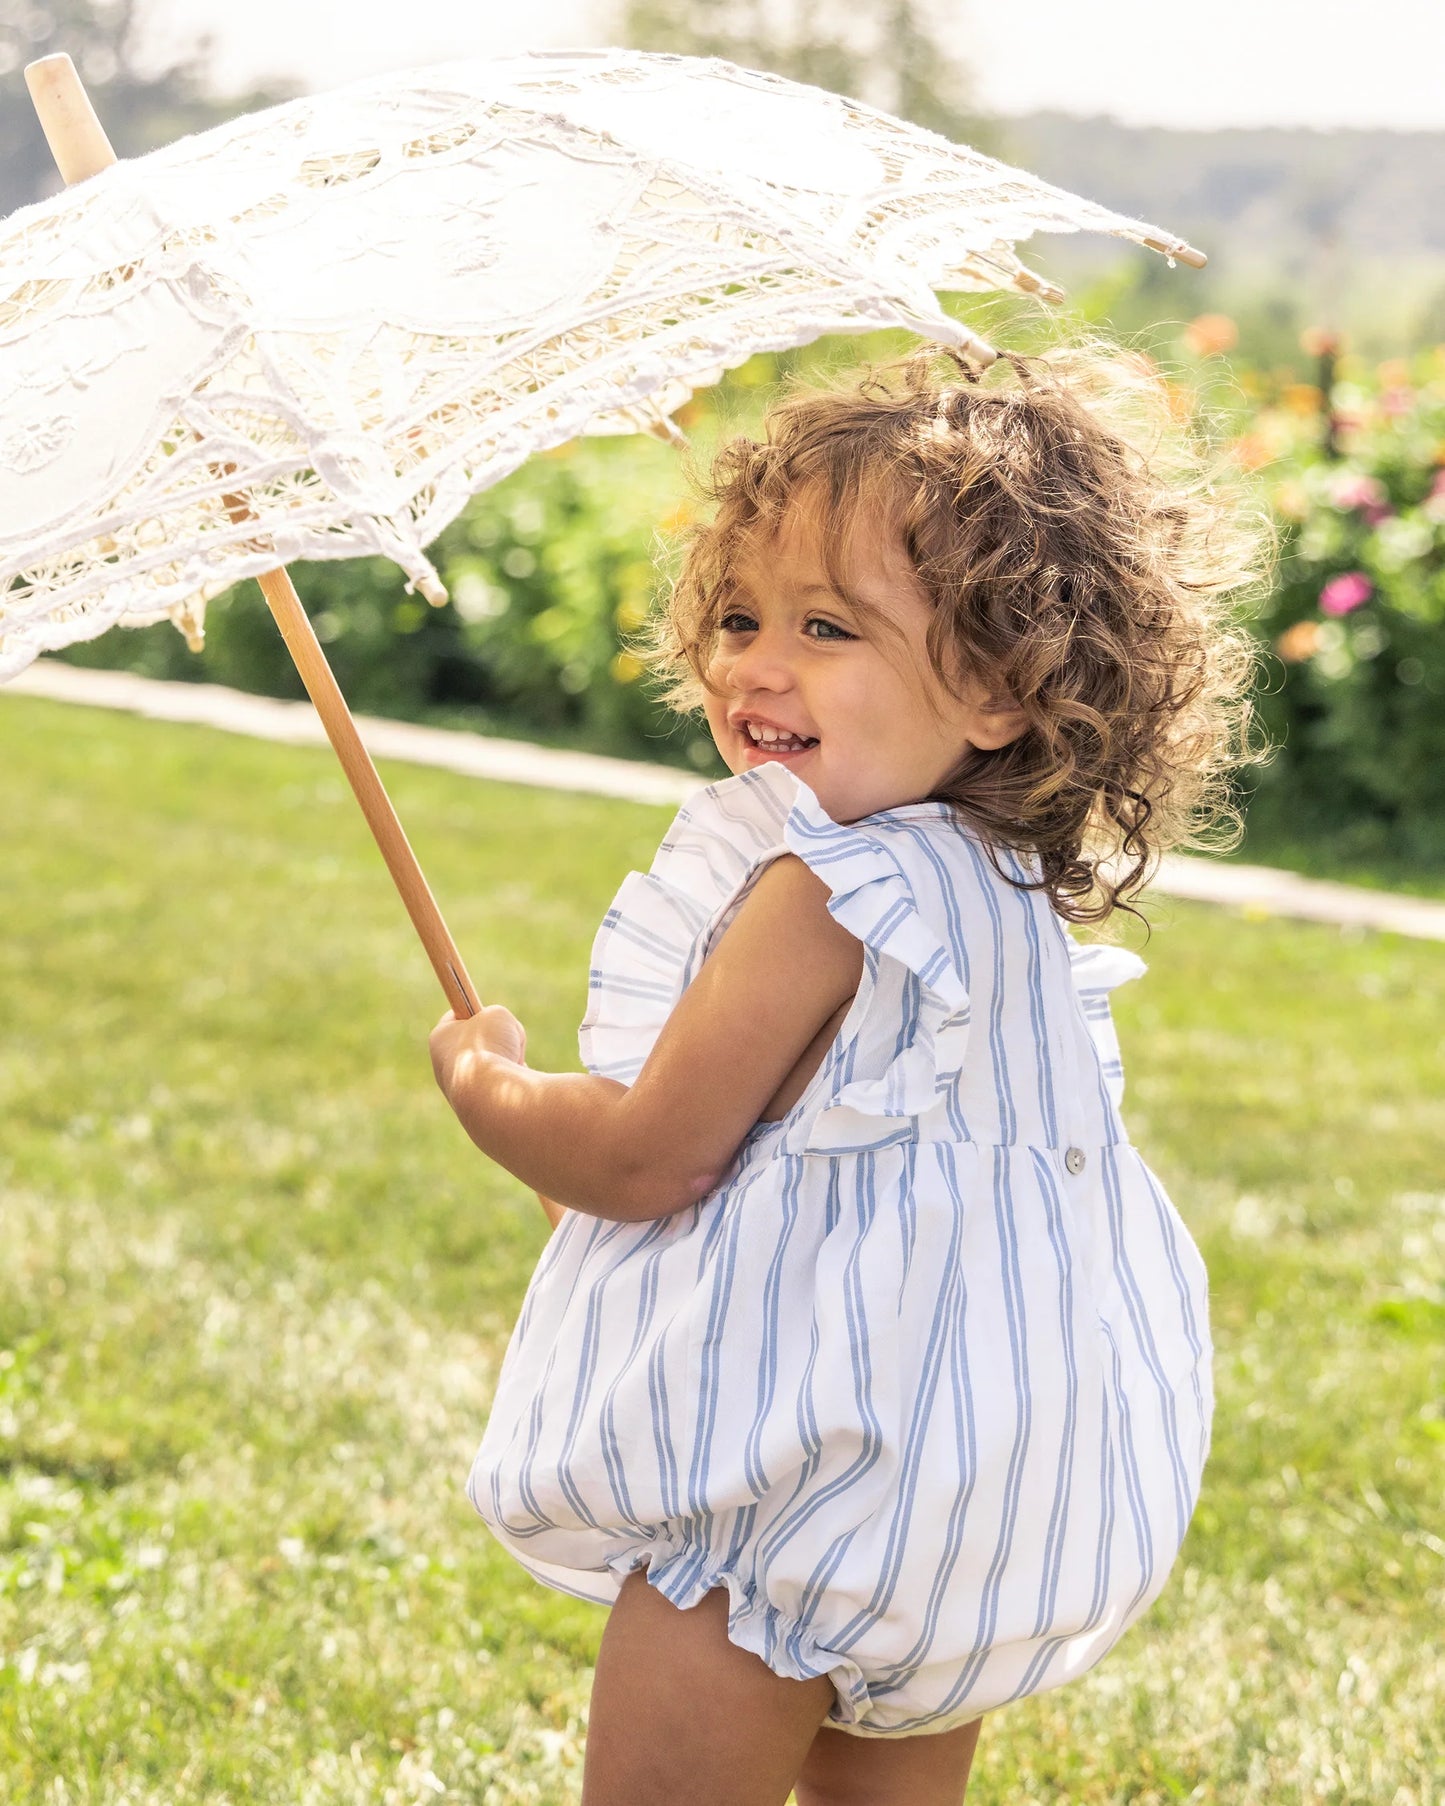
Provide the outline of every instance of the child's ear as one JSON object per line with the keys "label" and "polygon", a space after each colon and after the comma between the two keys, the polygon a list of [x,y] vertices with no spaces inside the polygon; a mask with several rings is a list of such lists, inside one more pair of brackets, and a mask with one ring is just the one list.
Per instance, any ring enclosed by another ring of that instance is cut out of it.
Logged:
{"label": "child's ear", "polygon": [[986,751],[998,750],[1021,737],[1028,727],[1028,720],[1024,711],[1004,693],[977,692],[971,702],[967,738],[975,748]]}

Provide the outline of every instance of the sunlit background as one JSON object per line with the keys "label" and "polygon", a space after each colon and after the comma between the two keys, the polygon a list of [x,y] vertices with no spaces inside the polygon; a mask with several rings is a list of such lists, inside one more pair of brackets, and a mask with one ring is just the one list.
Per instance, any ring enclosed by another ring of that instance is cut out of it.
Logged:
{"label": "sunlit background", "polygon": [[[450,58],[607,43],[719,55],[853,93],[1187,238],[1210,254],[1207,270],[1176,269],[1128,244],[1091,234],[1041,235],[1024,252],[1068,293],[1061,321],[1127,337],[1185,395],[1202,401],[1237,462],[1256,473],[1285,537],[1279,582],[1256,618],[1263,654],[1260,713],[1283,751],[1252,784],[1251,852],[1340,873],[1387,872],[1404,884],[1445,862],[1439,771],[1445,755],[1439,571],[1445,435],[1439,349],[1445,334],[1445,10],[1425,1],[1222,0],[1211,7],[1025,0],[1005,6],[881,0],[831,7],[822,0],[559,0],[527,8],[418,0],[399,12],[376,1],[75,0],[47,9],[2,0],[0,66],[13,97],[0,114],[0,206],[52,192],[57,181],[19,83],[22,62],[63,45],[74,53],[120,153],[134,153],[242,109],[380,71]],[[442,537],[436,555],[456,604],[436,618],[402,595],[389,567],[312,568],[302,587],[353,702],[371,710],[710,768],[707,741],[654,706],[627,645],[653,594],[651,516],[687,506],[677,464],[643,444],[583,447],[568,467],[521,473]],[[198,660],[167,632],[112,634],[68,657],[294,695],[296,682],[253,598],[214,613],[210,646]],[[853,355],[839,344],[752,363],[685,412],[699,448],[751,418],[780,375]],[[956,305],[992,335],[1026,349],[1056,330],[1038,305],[972,297]],[[625,545],[615,530],[620,513],[636,522]]]}
{"label": "sunlit background", "polygon": [[[458,1490],[542,1228],[534,1202],[467,1145],[432,1091],[424,1037],[441,1004],[330,755],[0,693],[0,1801],[70,1802],[572,1802],[577,1796],[587,1685],[601,1614],[531,1588],[476,1528]],[[1022,299],[946,298],[998,342],[1028,348],[1082,328],[1122,337],[1208,430],[1275,523],[1279,565],[1244,617],[1259,647],[1258,721],[1274,752],[1242,780],[1243,863],[1445,898],[1445,6],[1438,0],[796,0],[50,0],[0,0],[0,213],[57,187],[20,75],[32,57],[70,51],[122,156],[302,92],[429,61],[611,43],[722,56],[853,93],[1189,239],[1210,255],[1198,272],[1108,238],[1040,236],[1022,254],[1069,292],[1056,317]],[[970,1805],[1439,1806],[1444,1769],[1445,1221],[1439,944],[1152,898],[1149,979],[1119,994],[1132,1126],[1199,1239],[1212,1273],[1220,1417],[1203,1500],[1172,1587],[1111,1660],[1075,1688],[1012,1708],[984,1736]],[[715,773],[709,742],[650,695],[633,645],[657,598],[656,542],[696,506],[673,448],[636,437],[563,446],[472,501],[432,549],[452,601],[430,610],[378,559],[298,568],[301,595],[356,710]],[[572,1066],[591,934],[623,871],[651,859],[664,811],[396,766],[386,776],[482,990],[519,1009],[538,1065]],[[253,585],[213,602],[200,655],[168,626],[108,633],[65,660],[296,699],[302,688]],[[678,414],[699,453],[755,422],[780,382],[902,348],[888,336],[751,360]]]}
{"label": "sunlit background", "polygon": [[[1062,0],[1017,0],[995,7],[965,0],[916,9],[923,28],[966,69],[976,105],[991,115],[1051,110],[1111,117],[1125,124],[1207,129],[1253,126],[1435,130],[1445,125],[1440,68],[1445,49],[1445,19],[1428,0],[1218,0],[1207,8],[1145,0],[1098,0],[1085,7]],[[211,86],[237,93],[279,76],[311,90],[408,64],[532,49],[607,44],[629,35],[627,13],[592,0],[543,0],[525,9],[448,0],[421,0],[407,8],[404,33],[394,7],[379,0],[257,0],[242,13],[218,0],[158,0],[146,17],[150,61],[165,60],[165,42],[209,36]],[[717,29],[720,21],[763,19],[779,44],[808,32],[821,38],[885,27],[892,9],[860,7],[710,5],[670,9],[698,29]]]}

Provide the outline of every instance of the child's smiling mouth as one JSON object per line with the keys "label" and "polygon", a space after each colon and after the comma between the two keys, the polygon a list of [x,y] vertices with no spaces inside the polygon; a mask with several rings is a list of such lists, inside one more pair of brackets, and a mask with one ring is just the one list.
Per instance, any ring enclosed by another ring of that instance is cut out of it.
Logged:
{"label": "child's smiling mouth", "polygon": [[748,717],[741,717],[734,724],[748,754],[763,757],[784,757],[795,756],[806,752],[818,744],[817,738],[799,734],[771,723]]}

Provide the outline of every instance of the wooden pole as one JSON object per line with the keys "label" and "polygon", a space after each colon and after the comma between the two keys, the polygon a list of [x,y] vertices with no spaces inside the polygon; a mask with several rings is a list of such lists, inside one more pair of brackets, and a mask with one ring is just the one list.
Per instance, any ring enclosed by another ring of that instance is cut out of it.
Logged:
{"label": "wooden pole", "polygon": [[[474,1016],[482,1005],[374,765],[361,740],[345,700],[285,567],[260,575],[259,585],[368,823],[406,909],[453,1010],[458,1017]],[[118,160],[68,54],[42,58],[25,69],[27,84],[56,164],[67,185],[87,179]],[[561,1208],[539,1194],[539,1202],[554,1228],[563,1213]]]}
{"label": "wooden pole", "polygon": [[375,839],[413,925],[456,1016],[474,1016],[482,1006],[372,760],[361,741],[341,692],[285,566],[260,575],[257,580]]}

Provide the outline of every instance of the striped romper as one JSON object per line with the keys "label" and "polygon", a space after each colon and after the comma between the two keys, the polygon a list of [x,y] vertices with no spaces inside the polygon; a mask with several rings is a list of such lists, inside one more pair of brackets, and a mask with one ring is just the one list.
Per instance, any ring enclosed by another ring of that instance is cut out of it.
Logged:
{"label": "striped romper", "polygon": [[1208,1446],[1212,1401],[1205,1269],[1180,1217],[1127,1138],[1118,1111],[1122,1078],[1106,993],[1143,967],[1131,953],[1074,944],[1042,893],[1009,885],[945,804],[923,802],[838,826],[792,773],[774,762],[703,790],[679,814],[648,873],[627,877],[597,936],[580,1048],[590,1071],[630,1083],[677,999],[766,863],[791,851],[829,885],[831,912],[865,947],[864,976],[841,1029],[802,1098],[781,1120],[755,1125],[724,1182],[703,1202],[659,1221],[628,1223],[567,1214],[542,1255],[509,1346],[467,1493],[495,1535],[539,1581],[605,1604],[635,1568],[679,1608],[726,1588],[729,1637],[784,1677],[830,1676],[837,1694],[829,1722],[861,1736],[945,1731],[1005,1702],[1070,1680],[1093,1665],[1160,1591],[1190,1519]]}

